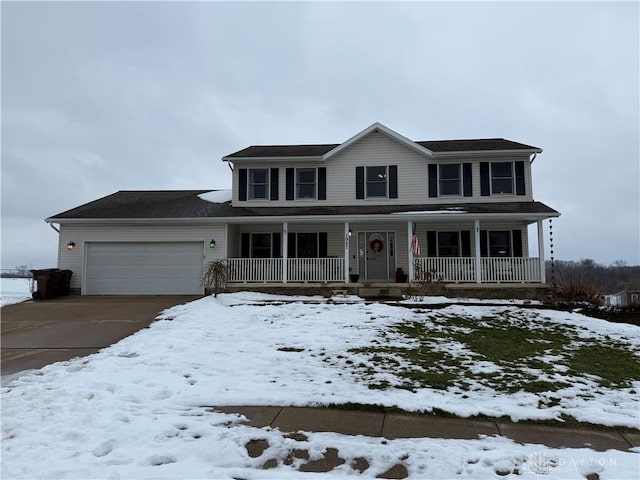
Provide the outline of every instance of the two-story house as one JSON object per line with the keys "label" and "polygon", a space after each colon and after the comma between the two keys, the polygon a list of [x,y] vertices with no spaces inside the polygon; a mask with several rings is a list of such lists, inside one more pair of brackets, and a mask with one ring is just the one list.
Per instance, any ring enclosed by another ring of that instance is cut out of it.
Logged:
{"label": "two-story house", "polygon": [[[377,122],[341,144],[251,146],[222,158],[233,170],[232,191],[121,191],[46,219],[50,224],[59,224],[59,268],[73,270],[71,290],[85,294],[146,293],[203,293],[202,270],[209,260],[227,258],[230,283],[255,284],[333,282],[340,284],[395,281],[400,268],[408,281],[426,275],[436,282],[488,284],[528,283],[545,284],[542,221],[560,214],[532,197],[531,165],[542,149],[503,139],[412,141]],[[537,223],[537,257],[529,256],[528,225]]]}

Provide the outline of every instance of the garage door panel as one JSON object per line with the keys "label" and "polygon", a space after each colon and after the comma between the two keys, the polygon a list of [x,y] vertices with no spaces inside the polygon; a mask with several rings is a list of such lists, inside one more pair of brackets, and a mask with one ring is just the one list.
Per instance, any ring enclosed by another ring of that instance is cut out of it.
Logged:
{"label": "garage door panel", "polygon": [[87,244],[86,263],[86,278],[85,293],[92,294],[199,294],[203,293],[202,274],[204,259],[204,244],[200,242],[171,242],[139,243],[133,242],[105,243],[96,242]]}

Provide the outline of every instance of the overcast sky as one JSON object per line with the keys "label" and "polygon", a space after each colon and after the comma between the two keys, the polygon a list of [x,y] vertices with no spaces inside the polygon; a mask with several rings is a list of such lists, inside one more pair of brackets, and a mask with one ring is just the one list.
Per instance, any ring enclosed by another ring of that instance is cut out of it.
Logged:
{"label": "overcast sky", "polygon": [[618,260],[640,265],[639,12],[638,2],[612,3],[199,3],[18,3],[2,2],[2,269],[24,264],[38,268],[56,266],[57,235],[43,219],[119,190],[230,188],[230,173],[223,156],[253,144],[340,143],[377,121],[413,140],[502,137],[543,148],[533,164],[534,197],[562,213],[554,223],[555,257],[570,260],[590,258],[605,264]]}

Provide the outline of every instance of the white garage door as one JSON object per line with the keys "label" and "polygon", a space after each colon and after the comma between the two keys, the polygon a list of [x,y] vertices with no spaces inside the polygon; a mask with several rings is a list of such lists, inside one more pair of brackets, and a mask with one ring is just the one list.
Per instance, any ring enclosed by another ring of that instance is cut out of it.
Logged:
{"label": "white garage door", "polygon": [[200,242],[169,242],[149,243],[119,242],[117,243],[87,243],[85,293],[90,294],[203,294],[202,273],[204,261],[204,244]]}

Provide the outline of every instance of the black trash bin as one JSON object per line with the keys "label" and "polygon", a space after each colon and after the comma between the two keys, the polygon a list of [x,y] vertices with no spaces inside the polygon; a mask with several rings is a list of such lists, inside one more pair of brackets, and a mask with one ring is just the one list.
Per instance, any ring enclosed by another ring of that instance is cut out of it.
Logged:
{"label": "black trash bin", "polygon": [[59,294],[60,286],[60,278],[61,280],[60,270],[56,268],[49,269],[31,270],[34,279],[37,283],[37,290],[32,294],[33,299],[44,300],[56,298]]}
{"label": "black trash bin", "polygon": [[60,278],[58,288],[58,296],[70,296],[70,287],[71,279],[73,272],[70,270],[61,270],[59,273]]}

